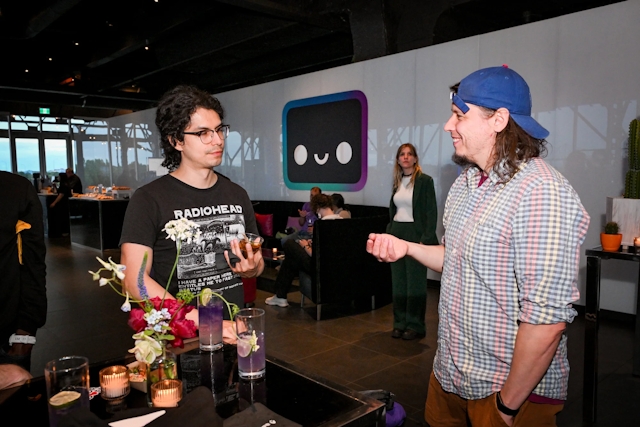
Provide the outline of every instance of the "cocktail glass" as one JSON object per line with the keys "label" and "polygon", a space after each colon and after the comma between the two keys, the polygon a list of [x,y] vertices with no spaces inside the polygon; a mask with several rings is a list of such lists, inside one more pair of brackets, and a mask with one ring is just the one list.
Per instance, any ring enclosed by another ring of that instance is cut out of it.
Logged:
{"label": "cocktail glass", "polygon": [[48,403],[49,421],[50,427],[56,427],[61,417],[80,408],[84,408],[89,409],[89,393],[90,389],[89,362],[86,357],[76,356],[67,356],[50,361],[45,366],[44,373],[46,385]]}
{"label": "cocktail glass", "polygon": [[239,245],[244,257],[247,258],[246,244],[248,243],[251,245],[253,253],[260,251],[262,244],[264,240],[261,236],[251,233],[245,233],[239,236]]}
{"label": "cocktail glass", "polygon": [[238,366],[239,377],[245,379],[251,379],[260,378],[265,375],[265,311],[257,308],[240,309],[235,318],[238,337],[237,342]]}
{"label": "cocktail glass", "polygon": [[199,348],[204,351],[213,351],[222,348],[223,344],[222,336],[223,314],[223,309],[224,305],[222,299],[215,295],[205,293],[198,297],[199,335]]}

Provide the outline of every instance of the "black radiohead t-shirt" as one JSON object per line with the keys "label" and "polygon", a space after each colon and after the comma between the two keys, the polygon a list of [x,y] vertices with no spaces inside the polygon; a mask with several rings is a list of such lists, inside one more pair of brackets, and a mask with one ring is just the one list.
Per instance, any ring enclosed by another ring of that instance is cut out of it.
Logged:
{"label": "black radiohead t-shirt", "polygon": [[[199,225],[201,232],[200,240],[189,244],[182,242],[177,267],[168,290],[174,297],[179,290],[190,289],[194,294],[205,288],[223,291],[223,297],[243,307],[244,297],[241,278],[232,272],[224,257],[224,250],[230,250],[230,242],[244,232],[258,233],[252,204],[245,190],[225,177],[218,174],[218,180],[213,187],[206,189],[197,189],[167,174],[136,190],[129,203],[125,217],[120,243],[136,243],[153,248],[153,259],[150,276],[162,286],[166,285],[176,257],[176,242],[167,238],[166,232],[162,231],[168,221],[186,218]],[[125,271],[125,274],[138,274],[138,272]]]}

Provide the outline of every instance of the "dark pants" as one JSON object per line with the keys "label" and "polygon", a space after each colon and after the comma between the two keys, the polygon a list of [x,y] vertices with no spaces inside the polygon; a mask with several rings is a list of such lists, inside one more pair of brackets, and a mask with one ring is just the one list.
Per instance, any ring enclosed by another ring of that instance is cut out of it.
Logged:
{"label": "dark pants", "polygon": [[[393,327],[402,330],[409,329],[421,334],[426,332],[425,320],[427,291],[427,268],[410,257],[405,257],[391,264],[394,323]],[[419,242],[420,236],[416,229],[414,223],[393,222],[391,224],[390,234],[402,239],[415,243]]]}
{"label": "dark pants", "polygon": [[276,294],[277,298],[287,298],[287,294],[290,286],[294,278],[298,276],[300,270],[301,270],[311,275],[311,258],[301,246],[295,240],[286,240],[283,246],[285,257],[282,263],[275,282]]}

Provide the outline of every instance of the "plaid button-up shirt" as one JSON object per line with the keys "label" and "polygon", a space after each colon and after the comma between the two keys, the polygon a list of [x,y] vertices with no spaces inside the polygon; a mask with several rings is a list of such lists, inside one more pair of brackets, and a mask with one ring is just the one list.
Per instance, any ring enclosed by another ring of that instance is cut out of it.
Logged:
{"label": "plaid button-up shirt", "polygon": [[[577,283],[580,249],[589,225],[589,215],[581,204],[578,195],[562,175],[542,160],[537,158],[525,163],[510,181],[501,183],[494,171],[479,188],[480,171],[474,167],[467,169],[453,184],[447,198],[443,219],[445,252],[439,306],[438,348],[434,362],[434,372],[443,389],[467,399],[481,399],[501,389],[509,373],[518,329],[518,321],[533,324],[552,324],[572,321],[577,313],[570,304],[579,298]],[[555,399],[566,399],[569,368],[564,334],[548,370],[533,393]]]}

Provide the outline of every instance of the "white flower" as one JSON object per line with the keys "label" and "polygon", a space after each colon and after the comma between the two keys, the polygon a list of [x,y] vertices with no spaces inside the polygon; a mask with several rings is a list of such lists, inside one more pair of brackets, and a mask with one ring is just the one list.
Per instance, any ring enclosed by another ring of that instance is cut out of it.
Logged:
{"label": "white flower", "polygon": [[[95,258],[102,264],[104,269],[114,272],[118,278],[118,279],[123,280],[125,276],[123,272],[126,268],[126,266],[124,265],[115,263],[110,257],[107,263],[100,258],[98,257]],[[95,277],[94,280],[96,280]]]}
{"label": "white flower", "polygon": [[159,356],[162,354],[162,347],[159,342],[143,333],[143,332],[132,335],[132,338],[136,339],[134,348],[127,350],[131,353],[134,353],[137,361],[145,362],[151,364]]}
{"label": "white flower", "polygon": [[104,278],[100,278],[99,280],[99,284],[100,286],[104,286],[108,284],[108,279]]}
{"label": "white flower", "polygon": [[90,271],[89,272],[92,276],[92,280],[95,281],[96,281],[100,280],[100,274],[96,272]]}
{"label": "white flower", "polygon": [[181,219],[168,221],[163,229],[167,234],[166,238],[175,241],[185,241],[189,244],[193,242],[198,242],[201,235],[201,231],[198,225],[194,222],[185,218],[179,218]]}
{"label": "white flower", "polygon": [[129,293],[127,291],[126,294],[126,299],[122,306],[121,305],[121,310],[124,312],[130,312],[131,310],[131,305],[129,301],[130,297]]}

